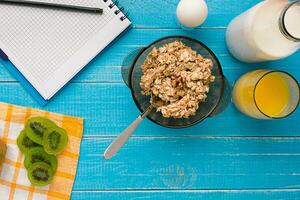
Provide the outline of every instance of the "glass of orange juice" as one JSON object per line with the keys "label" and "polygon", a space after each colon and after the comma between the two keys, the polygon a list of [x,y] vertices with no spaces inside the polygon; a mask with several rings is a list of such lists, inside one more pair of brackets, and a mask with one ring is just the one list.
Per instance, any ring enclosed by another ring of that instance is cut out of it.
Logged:
{"label": "glass of orange juice", "polygon": [[265,70],[255,70],[244,75],[237,81],[234,87],[232,96],[235,106],[243,113],[251,117],[259,119],[279,119],[287,117],[295,111],[299,103],[300,96],[299,94],[300,92],[299,85],[296,79],[289,74],[285,72],[281,71]]}

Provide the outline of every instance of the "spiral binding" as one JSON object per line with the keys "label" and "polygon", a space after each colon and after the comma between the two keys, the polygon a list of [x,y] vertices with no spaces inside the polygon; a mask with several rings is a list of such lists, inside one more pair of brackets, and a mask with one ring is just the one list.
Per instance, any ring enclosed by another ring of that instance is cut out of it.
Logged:
{"label": "spiral binding", "polygon": [[[115,15],[119,15],[117,14],[122,13],[124,14],[124,15],[120,17],[120,20],[123,21],[128,18],[129,14],[127,11],[125,14],[122,12],[124,11],[124,7],[119,7],[119,9],[115,11],[114,10]],[[118,6],[119,2],[118,0],[112,0],[110,4],[108,6],[110,9],[115,8],[113,7]],[[104,3],[106,3],[110,0],[103,0]]]}

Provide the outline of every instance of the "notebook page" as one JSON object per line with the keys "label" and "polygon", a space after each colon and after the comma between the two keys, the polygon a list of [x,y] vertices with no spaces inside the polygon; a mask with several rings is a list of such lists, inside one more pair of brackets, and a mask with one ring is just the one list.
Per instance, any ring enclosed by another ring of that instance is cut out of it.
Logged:
{"label": "notebook page", "polygon": [[18,69],[41,94],[46,100],[52,96],[75,75],[95,56],[119,34],[131,23],[127,20],[124,24],[119,20],[120,16],[116,16],[113,12],[118,7],[115,7],[111,10],[108,6],[112,1],[104,2],[100,0],[47,0],[47,2],[61,3],[95,7],[99,7],[104,9],[104,14],[90,14],[83,12],[77,12],[21,6],[0,4],[0,47],[8,56],[11,61]]}

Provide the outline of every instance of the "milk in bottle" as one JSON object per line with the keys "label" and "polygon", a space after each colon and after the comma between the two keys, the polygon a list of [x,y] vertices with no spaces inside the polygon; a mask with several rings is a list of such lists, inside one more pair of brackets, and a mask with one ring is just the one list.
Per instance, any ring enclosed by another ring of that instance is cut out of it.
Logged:
{"label": "milk in bottle", "polygon": [[300,47],[300,1],[289,2],[288,0],[265,0],[255,6],[239,16],[236,17],[230,24],[227,30],[226,39],[228,48],[232,55],[238,59],[245,62],[256,62],[280,59],[289,56],[297,51]]}

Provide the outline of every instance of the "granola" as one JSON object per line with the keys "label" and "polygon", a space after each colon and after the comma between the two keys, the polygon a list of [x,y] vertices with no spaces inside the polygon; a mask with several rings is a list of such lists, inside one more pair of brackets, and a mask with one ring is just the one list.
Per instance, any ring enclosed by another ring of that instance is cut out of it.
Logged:
{"label": "granola", "polygon": [[161,112],[164,117],[169,118],[188,118],[191,116],[195,115],[200,103],[206,100],[209,89],[209,84],[214,81],[215,78],[212,74],[213,63],[211,59],[205,58],[189,47],[178,41],[166,44],[159,48],[154,48],[149,54],[142,66],[142,75],[140,83],[140,86],[142,90],[142,95],[152,96],[151,101],[158,112]]}

